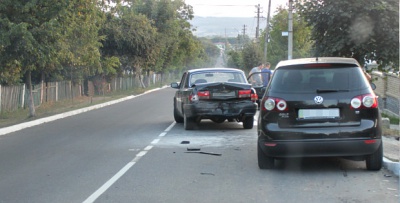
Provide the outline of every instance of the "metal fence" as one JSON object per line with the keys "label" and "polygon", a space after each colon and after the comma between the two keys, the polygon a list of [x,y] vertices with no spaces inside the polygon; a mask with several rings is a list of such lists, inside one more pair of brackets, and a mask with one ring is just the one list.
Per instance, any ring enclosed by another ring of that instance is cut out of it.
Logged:
{"label": "metal fence", "polygon": [[397,75],[393,74],[389,74],[376,71],[374,71],[373,73],[372,71],[373,82],[376,84],[377,88],[376,87],[375,92],[379,97],[379,106],[383,111],[383,112],[399,117],[400,115],[400,77]]}
{"label": "metal fence", "polygon": [[[33,98],[35,106],[37,107],[44,103],[54,102],[86,96],[95,96],[96,94],[95,88],[99,89],[93,81],[81,81],[77,83],[73,83],[70,81],[62,81],[58,82],[44,82],[40,84],[33,85],[32,89]],[[97,94],[104,94],[108,93],[128,90],[142,87],[143,83],[146,86],[164,83],[176,79],[176,74],[150,74],[150,76],[140,76],[142,77],[135,76],[119,78],[115,78],[110,83],[103,82],[101,86],[101,92],[97,91]],[[29,103],[29,90],[27,90],[25,83],[20,85],[10,86],[0,86],[0,112],[10,112],[15,111],[21,108],[28,108]]]}

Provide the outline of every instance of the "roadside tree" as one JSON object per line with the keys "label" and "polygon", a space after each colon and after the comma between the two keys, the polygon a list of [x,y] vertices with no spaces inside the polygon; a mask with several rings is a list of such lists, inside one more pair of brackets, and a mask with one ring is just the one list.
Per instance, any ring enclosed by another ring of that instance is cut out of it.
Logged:
{"label": "roadside tree", "polygon": [[399,0],[370,0],[358,1],[336,0],[295,0],[295,6],[296,10],[308,23],[312,28],[312,38],[315,42],[314,47],[314,52],[320,56],[334,56],[353,57],[363,64],[369,61],[376,61],[382,67],[392,64],[398,68],[399,62]]}

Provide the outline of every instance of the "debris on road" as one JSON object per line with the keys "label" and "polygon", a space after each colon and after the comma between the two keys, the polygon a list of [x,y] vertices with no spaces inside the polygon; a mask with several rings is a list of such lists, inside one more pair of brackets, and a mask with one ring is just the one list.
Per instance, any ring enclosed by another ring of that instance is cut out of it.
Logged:
{"label": "debris on road", "polygon": [[199,173],[202,175],[208,175],[215,176],[215,174],[211,173]]}
{"label": "debris on road", "polygon": [[222,156],[222,154],[209,152],[195,151],[189,151],[184,153],[196,153],[208,155],[218,156]]}
{"label": "debris on road", "polygon": [[187,148],[187,151],[200,151],[202,149],[198,148]]}

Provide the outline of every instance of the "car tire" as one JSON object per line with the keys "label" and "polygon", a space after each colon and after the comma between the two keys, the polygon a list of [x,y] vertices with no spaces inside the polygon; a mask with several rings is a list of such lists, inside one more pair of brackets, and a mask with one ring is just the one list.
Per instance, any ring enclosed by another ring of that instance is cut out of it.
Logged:
{"label": "car tire", "polygon": [[244,118],[242,122],[243,122],[243,128],[246,129],[252,129],[254,124],[254,116],[248,116]]}
{"label": "car tire", "polygon": [[195,127],[196,126],[196,122],[194,118],[188,118],[186,114],[184,112],[184,129],[187,130],[193,130]]}
{"label": "car tire", "polygon": [[177,123],[183,123],[184,122],[184,118],[180,115],[179,114],[179,113],[174,105],[174,119],[176,122]]}
{"label": "car tire", "polygon": [[222,123],[227,119],[223,118],[213,118],[209,119],[216,123]]}
{"label": "car tire", "polygon": [[257,151],[258,161],[258,165],[260,169],[273,169],[274,167],[274,158],[270,157],[266,155],[265,154],[262,150],[258,143],[257,144]]}
{"label": "car tire", "polygon": [[365,159],[366,165],[367,170],[373,171],[377,171],[381,169],[382,168],[383,156],[383,150],[382,141],[378,149],[372,154],[366,156],[366,161]]}

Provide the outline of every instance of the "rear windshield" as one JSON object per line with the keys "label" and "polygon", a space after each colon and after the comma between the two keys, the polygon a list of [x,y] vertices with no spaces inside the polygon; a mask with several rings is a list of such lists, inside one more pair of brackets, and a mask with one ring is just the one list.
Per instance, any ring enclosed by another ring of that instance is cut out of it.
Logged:
{"label": "rear windshield", "polygon": [[205,72],[193,73],[190,78],[189,81],[191,87],[194,84],[204,83],[223,82],[230,82],[243,83],[247,83],[247,81],[243,73],[239,72],[229,72],[226,71],[222,72]]}
{"label": "rear windshield", "polygon": [[269,87],[270,91],[285,92],[301,92],[308,93],[306,92],[327,91],[331,90],[334,91],[347,91],[358,90],[368,88],[368,83],[360,67],[346,67],[340,66],[338,67],[320,67],[322,68],[314,67],[309,68],[301,67],[283,67],[279,68],[274,72],[274,76]]}

